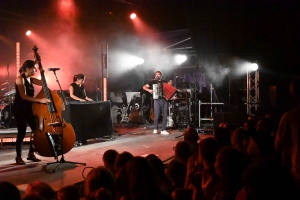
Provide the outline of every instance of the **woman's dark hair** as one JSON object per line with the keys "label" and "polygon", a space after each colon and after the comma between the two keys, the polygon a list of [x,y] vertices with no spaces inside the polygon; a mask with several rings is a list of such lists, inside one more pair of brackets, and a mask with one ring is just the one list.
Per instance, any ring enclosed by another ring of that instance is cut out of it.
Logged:
{"label": "woman's dark hair", "polygon": [[83,79],[86,77],[82,74],[76,74],[78,75],[74,75],[73,80],[73,82],[77,82],[75,81]]}
{"label": "woman's dark hair", "polygon": [[29,68],[30,69],[35,67],[35,61],[30,60],[26,60],[23,64],[21,68],[19,69],[19,73],[21,73],[21,74],[25,72],[26,72],[26,68]]}

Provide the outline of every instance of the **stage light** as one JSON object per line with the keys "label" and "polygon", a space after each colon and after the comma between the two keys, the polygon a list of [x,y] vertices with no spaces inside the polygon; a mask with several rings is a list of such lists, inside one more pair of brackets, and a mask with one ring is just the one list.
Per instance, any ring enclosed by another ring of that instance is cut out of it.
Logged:
{"label": "stage light", "polygon": [[175,61],[177,64],[181,64],[187,60],[187,56],[185,55],[175,55]]}
{"label": "stage light", "polygon": [[130,16],[131,19],[135,19],[136,18],[136,14],[134,13],[133,12]]}
{"label": "stage light", "polygon": [[250,70],[254,71],[258,70],[258,65],[255,63],[249,63],[249,66],[248,66]]}
{"label": "stage light", "polygon": [[26,30],[26,35],[29,36],[31,35],[31,31],[29,29],[27,32]]}
{"label": "stage light", "polygon": [[144,59],[136,56],[130,55],[124,55],[120,57],[120,60],[122,64],[122,66],[129,69],[130,68],[135,67],[144,63]]}

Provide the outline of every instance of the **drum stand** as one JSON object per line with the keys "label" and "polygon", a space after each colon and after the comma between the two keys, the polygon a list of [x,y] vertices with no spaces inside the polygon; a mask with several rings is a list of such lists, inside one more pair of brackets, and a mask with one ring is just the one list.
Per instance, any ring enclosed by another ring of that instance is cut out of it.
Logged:
{"label": "drum stand", "polygon": [[[53,146],[53,142],[54,142],[52,137],[51,134],[47,133],[49,134],[48,136],[53,148],[54,158],[55,156],[56,162],[53,162],[47,163],[47,165],[59,163],[56,167],[52,172],[54,173],[59,166],[64,163],[78,164],[86,166],[86,163],[82,163],[74,162],[65,161],[64,156],[63,146],[64,138],[64,127],[65,127],[63,123],[64,122],[63,117],[60,123],[57,123],[47,124],[54,127],[62,127],[62,131],[61,138],[62,138],[60,142],[61,146],[61,151],[62,153],[61,158],[62,159],[58,160],[57,152],[58,154],[57,147],[56,149],[54,144]],[[66,105],[66,101],[63,93],[62,90],[61,86],[57,78],[55,70],[53,72],[56,78],[56,82],[58,83],[60,90],[60,94],[62,98],[65,105]]]}

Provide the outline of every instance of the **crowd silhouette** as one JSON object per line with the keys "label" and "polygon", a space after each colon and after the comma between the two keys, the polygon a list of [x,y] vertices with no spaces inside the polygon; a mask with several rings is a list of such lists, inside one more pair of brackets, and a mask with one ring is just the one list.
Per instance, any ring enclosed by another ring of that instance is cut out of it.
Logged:
{"label": "crowd silhouette", "polygon": [[0,182],[0,194],[11,200],[18,199],[25,199],[94,200],[214,200],[254,200],[277,199],[300,199],[300,151],[299,147],[300,139],[300,78],[298,77],[291,82],[291,93],[298,104],[296,108],[285,113],[276,120],[273,115],[268,114],[259,118],[251,117],[243,124],[237,127],[232,124],[221,123],[214,131],[213,136],[200,140],[197,131],[190,126],[185,130],[183,140],[178,142],[175,147],[169,147],[174,149],[174,157],[165,164],[157,155],[151,154],[146,157],[134,156],[129,152],[119,152],[114,149],[107,150],[103,155],[103,166],[91,169],[83,183],[83,191],[74,185],[68,185],[55,192],[47,183],[37,181],[29,184],[24,197],[21,197],[16,186],[8,182]]}

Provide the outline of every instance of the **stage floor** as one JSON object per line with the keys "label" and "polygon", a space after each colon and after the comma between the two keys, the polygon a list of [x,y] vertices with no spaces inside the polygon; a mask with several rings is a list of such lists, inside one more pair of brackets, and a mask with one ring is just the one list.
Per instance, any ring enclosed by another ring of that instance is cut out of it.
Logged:
{"label": "stage floor", "polygon": [[[159,156],[162,161],[168,162],[167,160],[173,156],[174,152],[173,148],[178,141],[182,141],[183,139],[182,135],[184,131],[184,128],[178,129],[169,129],[169,135],[153,134],[153,125],[128,125],[127,124],[120,126],[114,126],[114,133],[111,138],[106,139],[102,138],[88,140],[88,145],[73,148],[63,156],[66,163],[59,164],[59,162],[52,164],[47,164],[56,161],[53,157],[44,157],[38,156],[42,161],[38,163],[34,163],[26,160],[29,147],[28,143],[23,144],[23,160],[26,161],[26,165],[15,165],[15,155],[16,157],[14,142],[4,142],[0,149],[0,180],[15,183],[23,195],[29,183],[37,180],[47,182],[56,190],[70,184],[74,184],[83,181],[86,174],[90,171],[91,167],[95,167],[103,165],[102,158],[104,152],[109,149],[115,149],[120,153],[126,150],[136,156],[145,156],[149,154],[155,154]],[[209,131],[204,131],[208,133],[203,134],[198,130],[201,139],[213,136]],[[87,165],[69,163],[67,162],[84,163]],[[59,156],[59,161],[61,161],[61,156]],[[55,172],[52,171],[56,168]]]}

